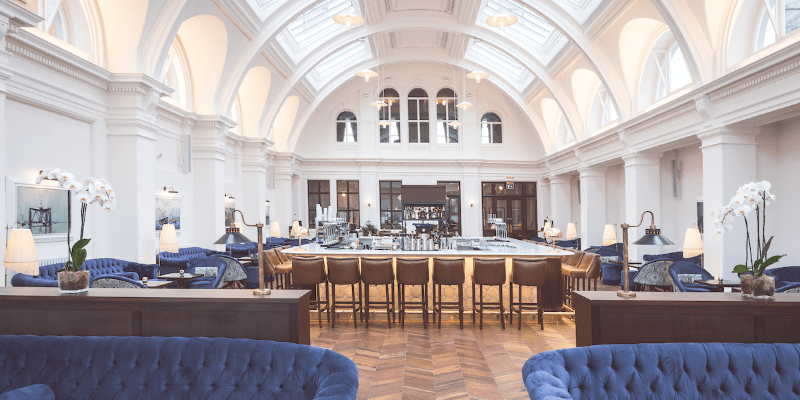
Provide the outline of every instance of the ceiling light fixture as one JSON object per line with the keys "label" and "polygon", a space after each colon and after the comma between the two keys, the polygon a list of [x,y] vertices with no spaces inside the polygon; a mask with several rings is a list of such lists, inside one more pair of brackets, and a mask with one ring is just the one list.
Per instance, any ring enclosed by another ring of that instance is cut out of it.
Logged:
{"label": "ceiling light fixture", "polygon": [[[380,98],[380,93],[379,91],[379,96],[378,100],[370,104],[370,105],[374,107],[379,111],[379,115],[378,119],[380,119],[380,110],[387,105]],[[378,90],[380,91],[380,84],[381,86],[380,75],[380,64],[379,51],[377,46],[375,50],[377,62],[377,74],[378,80]]]}
{"label": "ceiling light fixture", "polygon": [[348,32],[352,26],[358,26],[365,23],[363,18],[357,15],[351,14],[341,14],[333,16],[333,21],[341,25],[346,25]]}
{"label": "ceiling light fixture", "polygon": [[[480,51],[476,51],[476,69],[472,72],[466,75],[467,78],[475,80],[478,85],[481,80],[486,78],[490,75],[486,72],[481,70],[480,65]],[[477,45],[477,44],[481,43],[480,39],[473,39],[473,45]]]}
{"label": "ceiling light fixture", "polygon": [[357,71],[356,76],[364,78],[365,82],[369,82],[370,78],[373,78],[378,76],[378,74],[370,69],[364,69],[366,70]]}
{"label": "ceiling light fixture", "polygon": [[486,21],[487,25],[494,27],[499,27],[501,31],[504,31],[504,28],[515,24],[518,22],[518,18],[514,15],[509,13],[500,13],[490,16]]}
{"label": "ceiling light fixture", "polygon": [[[457,104],[456,107],[461,109],[464,110],[473,106],[473,104],[465,100]],[[463,90],[462,91],[462,95],[466,97],[466,79],[464,75],[465,74],[465,70],[462,66],[462,85]]]}

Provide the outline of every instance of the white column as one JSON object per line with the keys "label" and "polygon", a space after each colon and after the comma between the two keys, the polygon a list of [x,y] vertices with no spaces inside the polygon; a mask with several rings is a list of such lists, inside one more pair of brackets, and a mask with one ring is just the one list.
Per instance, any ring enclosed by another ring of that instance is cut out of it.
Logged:
{"label": "white column", "polygon": [[225,165],[226,159],[225,142],[229,130],[235,123],[223,116],[200,116],[192,134],[193,171],[195,179],[194,185],[195,221],[195,240],[200,247],[215,249],[222,249],[222,245],[214,245],[215,241],[225,233],[224,195],[225,191]]}
{"label": "white column", "polygon": [[274,212],[271,216],[271,220],[277,221],[281,229],[281,237],[288,237],[288,233],[293,220],[293,180],[292,178],[295,173],[293,169],[291,157],[282,154],[276,158],[275,175],[274,203],[272,204]]}
{"label": "white column", "polygon": [[365,162],[361,167],[361,176],[359,184],[360,218],[360,225],[365,227],[368,221],[377,228],[380,229],[380,194],[379,185],[375,163]]}
{"label": "white column", "polygon": [[[267,182],[267,175],[268,165],[266,155],[270,142],[263,138],[247,138],[243,149],[242,166],[242,200],[241,209],[248,224],[265,223],[266,216]],[[257,228],[242,225],[242,233],[253,241],[257,240]],[[265,227],[264,238],[269,235],[269,227]]]}
{"label": "white column", "polygon": [[462,218],[461,225],[462,229],[461,236],[479,237],[483,236],[483,228],[482,187],[477,166],[464,166],[463,178],[461,187],[462,191],[462,199],[461,203],[462,211]]}
{"label": "white column", "polygon": [[554,176],[549,178],[550,184],[551,199],[550,206],[551,212],[550,216],[552,221],[554,221],[554,226],[566,233],[568,223],[571,222],[571,194],[570,181],[569,177]]}
{"label": "white column", "polygon": [[606,168],[602,167],[587,167],[579,169],[580,177],[580,193],[582,201],[580,205],[581,211],[581,219],[579,223],[579,235],[583,249],[593,246],[601,246],[604,227],[606,223]]}
{"label": "white column", "polygon": [[114,155],[108,159],[108,180],[117,192],[118,207],[110,213],[109,254],[121,259],[142,262],[155,262],[154,210],[155,206],[155,136],[158,131],[154,110],[159,103],[161,95],[171,93],[172,90],[154,79],[142,74],[113,74],[109,90],[109,109],[106,121],[108,153]]}
{"label": "white column", "polygon": [[[5,37],[10,27],[10,16],[0,11],[0,153],[5,157],[5,102],[7,94],[6,82],[14,75],[8,67],[10,53],[5,50]],[[0,200],[0,210],[3,210],[2,216],[3,228],[13,223],[13,220],[9,221],[6,218],[6,199],[4,194]],[[6,177],[6,170],[5,161],[0,162],[0,176]],[[5,241],[0,251],[0,256],[5,257]],[[5,277],[6,270],[4,266],[0,266]],[[8,4],[3,3],[4,8],[8,6]]]}
{"label": "white column", "polygon": [[[644,211],[650,211],[654,214],[656,227],[660,227],[661,213],[660,200],[661,196],[660,189],[660,161],[662,153],[641,152],[623,156],[625,172],[625,194],[626,202],[625,223],[632,225],[638,224]],[[638,246],[632,244],[645,234],[645,229],[649,228],[651,219],[648,213],[640,227],[636,228],[630,228],[628,232],[629,260],[639,260],[643,254],[661,254],[661,246]],[[668,238],[675,243],[678,238]]]}
{"label": "white column", "polygon": [[712,275],[732,278],[736,275],[731,272],[735,265],[743,263],[746,238],[742,221],[735,221],[735,230],[721,235],[715,234],[711,224],[713,219],[710,215],[710,211],[718,211],[729,202],[740,185],[756,180],[756,145],[755,138],[761,129],[756,127],[723,127],[697,135],[702,140],[703,168],[703,196],[705,219],[703,240],[704,250],[704,266]]}
{"label": "white column", "polygon": [[551,220],[551,188],[549,179],[543,178],[537,181],[537,229],[544,227],[544,219]]}

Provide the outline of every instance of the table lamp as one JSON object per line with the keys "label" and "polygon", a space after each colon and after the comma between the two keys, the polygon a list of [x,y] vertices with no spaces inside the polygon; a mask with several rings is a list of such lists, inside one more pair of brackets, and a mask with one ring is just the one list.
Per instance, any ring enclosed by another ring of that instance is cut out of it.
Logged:
{"label": "table lamp", "polygon": [[171,253],[177,253],[179,249],[178,241],[175,226],[174,224],[164,224],[162,227],[159,239],[159,251],[165,251]]}
{"label": "table lamp", "polygon": [[552,241],[552,243],[553,249],[548,252],[550,253],[559,253],[560,251],[555,249],[555,238],[561,235],[562,233],[560,229],[556,228],[549,228],[544,231],[545,238],[546,237],[550,237]]}
{"label": "table lamp", "polygon": [[[696,224],[694,224],[693,227],[687,228],[683,245],[683,258],[690,258],[698,256],[701,256],[704,252],[701,234]],[[702,257],[701,259],[701,268],[702,266]]]}
{"label": "table lamp", "polygon": [[629,290],[629,283],[628,238],[628,229],[634,227],[638,227],[642,225],[645,214],[651,214],[651,226],[646,230],[646,234],[632,244],[638,245],[655,245],[659,246],[675,244],[665,237],[661,235],[661,231],[654,224],[654,214],[650,211],[645,211],[642,214],[638,225],[631,225],[624,223],[621,226],[623,234],[623,281],[624,283],[623,290],[617,292],[617,296],[631,298],[636,297],[636,293]]}
{"label": "table lamp", "polygon": [[566,239],[568,240],[575,239],[577,236],[576,222],[570,222],[568,225],[566,235]]}
{"label": "table lamp", "polygon": [[4,286],[7,286],[7,271],[11,270],[15,272],[34,276],[39,274],[39,260],[32,233],[29,229],[11,229],[8,237],[7,246],[4,259],[5,275],[5,281]]}
{"label": "table lamp", "polygon": [[280,238],[281,236],[281,231],[280,226],[278,221],[272,221],[270,225],[270,237],[273,238]]}
{"label": "table lamp", "polygon": [[603,246],[608,246],[613,245],[617,243],[617,238],[615,228],[613,224],[607,224],[604,229],[603,238]]}
{"label": "table lamp", "polygon": [[267,295],[271,294],[271,290],[265,288],[263,250],[263,230],[264,224],[260,222],[253,224],[247,224],[244,220],[243,213],[239,210],[234,210],[231,214],[231,221],[230,226],[226,228],[226,233],[217,240],[214,244],[249,243],[253,241],[240,233],[240,228],[236,227],[235,215],[238,211],[242,218],[242,222],[245,226],[256,227],[257,231],[257,247],[258,255],[259,277],[259,288],[253,291],[253,295]]}

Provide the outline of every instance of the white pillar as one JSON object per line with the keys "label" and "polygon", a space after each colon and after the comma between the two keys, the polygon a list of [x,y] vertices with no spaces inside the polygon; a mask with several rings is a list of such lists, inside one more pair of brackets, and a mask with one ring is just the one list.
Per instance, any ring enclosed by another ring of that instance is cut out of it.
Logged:
{"label": "white pillar", "polygon": [[380,194],[379,185],[375,163],[364,163],[361,167],[361,176],[359,184],[360,218],[360,225],[365,227],[368,221],[378,229],[380,229]]}
{"label": "white pillar", "polygon": [[[5,102],[7,93],[6,83],[13,75],[12,71],[8,68],[10,54],[5,49],[5,36],[10,26],[10,20],[11,16],[5,14],[5,8],[10,4],[2,3],[2,8],[0,8],[0,152],[5,160]],[[2,216],[3,228],[13,223],[13,220],[9,221],[6,218],[6,199],[4,194],[0,200],[0,210],[3,210]],[[0,176],[6,177],[6,170],[5,161],[0,163]],[[4,244],[0,250],[0,256],[4,257],[6,248]],[[4,266],[0,266],[5,277],[6,270]]]}
{"label": "white pillar", "polygon": [[558,228],[565,234],[569,222],[571,222],[571,190],[569,177],[555,176],[549,178],[550,184],[551,198],[550,207],[551,211],[550,216],[554,224],[553,226]]}
{"label": "white pillar", "polygon": [[702,140],[703,168],[703,194],[705,227],[703,236],[704,254],[704,266],[713,276],[736,277],[731,271],[735,265],[743,263],[746,238],[742,220],[736,219],[734,231],[719,235],[713,232],[711,212],[719,210],[728,203],[740,185],[756,180],[756,145],[755,138],[761,129],[756,127],[722,127],[697,135]]}
{"label": "white pillar", "polygon": [[[242,200],[241,209],[248,224],[265,223],[266,215],[267,183],[267,175],[268,165],[266,155],[270,142],[263,138],[247,138],[243,149],[242,166]],[[257,240],[257,228],[242,225],[242,233],[253,241]],[[269,233],[269,228],[267,225],[263,234],[265,239]]]}
{"label": "white pillar", "polygon": [[118,207],[110,213],[109,254],[121,259],[139,262],[155,262],[155,231],[154,221],[155,199],[155,136],[158,130],[154,111],[160,101],[161,95],[172,93],[171,89],[152,78],[142,74],[113,74],[109,90],[109,109],[106,121],[108,153],[115,155],[108,159],[108,180],[117,192]]}
{"label": "white pillar", "polygon": [[551,220],[551,193],[550,180],[543,178],[537,181],[537,229],[544,227],[544,219]]}
{"label": "white pillar", "polygon": [[[626,202],[625,223],[632,225],[638,225],[644,211],[651,211],[655,218],[656,227],[660,226],[661,213],[660,202],[661,195],[660,190],[660,161],[662,153],[642,152],[623,156],[625,172],[625,194]],[[645,234],[645,229],[649,228],[651,219],[648,213],[644,219],[641,226],[637,228],[630,228],[628,232],[629,260],[639,260],[643,254],[661,254],[661,246],[647,246],[643,247],[632,244]],[[677,238],[668,238],[674,242]]]}
{"label": "white pillar", "polygon": [[225,141],[230,128],[235,124],[225,116],[200,116],[197,123],[192,132],[192,152],[193,158],[195,218],[195,240],[200,247],[215,249],[223,249],[222,245],[214,245],[215,241],[225,233],[224,195],[226,178],[225,173]]}
{"label": "white pillar", "polygon": [[271,205],[274,211],[271,216],[271,220],[279,222],[281,230],[281,237],[288,237],[289,228],[293,220],[293,188],[292,179],[294,172],[292,169],[290,160],[286,157],[282,155],[276,159],[275,172],[275,178],[274,201]]}
{"label": "white pillar", "polygon": [[472,166],[464,166],[462,185],[462,200],[461,204],[462,210],[462,220],[461,222],[462,232],[458,232],[463,236],[479,237],[483,236],[483,226],[482,191],[481,181],[479,176],[478,167]]}
{"label": "white pillar", "polygon": [[579,169],[580,177],[580,193],[582,201],[580,205],[581,211],[581,219],[579,223],[579,235],[583,249],[593,246],[601,246],[604,227],[606,223],[606,167],[586,167]]}

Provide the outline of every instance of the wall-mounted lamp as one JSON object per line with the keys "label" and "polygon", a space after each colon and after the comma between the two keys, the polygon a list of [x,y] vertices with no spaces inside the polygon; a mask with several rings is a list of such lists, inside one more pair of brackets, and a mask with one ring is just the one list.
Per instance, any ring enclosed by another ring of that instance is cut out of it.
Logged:
{"label": "wall-mounted lamp", "polygon": [[368,207],[371,207],[371,199],[367,199],[367,203]]}
{"label": "wall-mounted lamp", "polygon": [[475,201],[474,199],[470,199],[470,207],[473,207],[475,205]]}
{"label": "wall-mounted lamp", "polygon": [[165,186],[163,189],[163,191],[173,194],[177,194],[179,192],[173,189],[175,188]]}
{"label": "wall-mounted lamp", "polygon": [[234,196],[233,195],[225,194],[224,193],[224,197],[231,199],[234,199]]}

